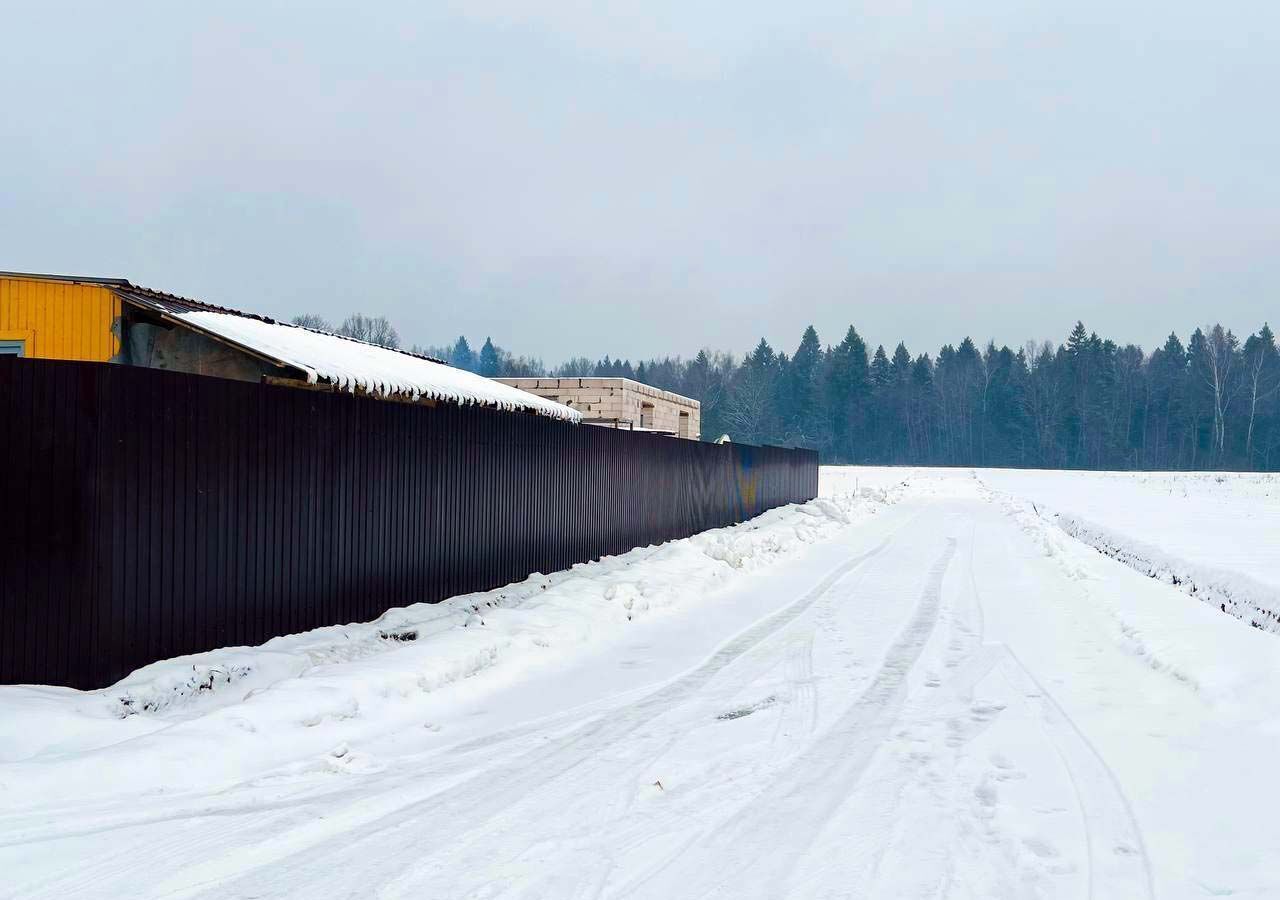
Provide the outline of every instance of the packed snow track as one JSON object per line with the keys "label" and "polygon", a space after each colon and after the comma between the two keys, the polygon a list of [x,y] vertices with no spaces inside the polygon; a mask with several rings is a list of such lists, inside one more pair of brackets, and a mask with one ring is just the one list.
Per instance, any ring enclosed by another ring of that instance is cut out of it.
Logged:
{"label": "packed snow track", "polygon": [[[504,619],[444,621],[378,653],[306,650],[315,667],[295,665],[302,643],[281,643],[273,678],[149,714],[106,715],[113,693],[0,688],[17,744],[0,771],[0,897],[414,898],[585,897],[668,898],[885,897],[1024,898],[1280,897],[1280,832],[1271,821],[1280,791],[1269,771],[1280,750],[1280,639],[1114,560],[1065,533],[1042,508],[980,471],[825,470],[826,513],[795,509],[772,513],[748,553],[718,537],[701,551],[724,572],[675,603],[661,604],[662,565],[692,585],[678,547],[576,569],[576,581],[550,582],[550,593],[595,577],[607,618],[578,615],[574,641],[562,641],[568,611],[520,624],[545,640],[503,639],[454,676],[417,683],[425,657],[476,653],[456,635],[502,628]],[[43,742],[15,734],[41,726],[64,732]],[[245,669],[263,669],[265,658],[244,650]]]}

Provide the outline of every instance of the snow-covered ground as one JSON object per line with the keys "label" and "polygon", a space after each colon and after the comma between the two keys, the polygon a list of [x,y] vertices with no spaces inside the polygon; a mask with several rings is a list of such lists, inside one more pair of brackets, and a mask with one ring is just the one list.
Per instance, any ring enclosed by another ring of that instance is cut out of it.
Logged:
{"label": "snow-covered ground", "polygon": [[984,470],[981,477],[988,486],[1031,499],[1042,513],[1055,515],[1057,523],[1072,535],[1140,571],[1171,584],[1264,630],[1280,633],[1280,475],[1227,473],[1108,473]]}
{"label": "snow-covered ground", "polygon": [[1270,821],[1280,799],[1271,764],[1280,752],[1280,639],[1201,601],[1205,591],[1225,589],[1258,606],[1276,590],[1277,484],[1265,476],[1186,476],[849,468],[823,470],[823,499],[743,524],[442,604],[394,611],[377,623],[338,627],[154,665],[101,692],[4,686],[0,700],[0,897],[1280,897],[1280,832]]}

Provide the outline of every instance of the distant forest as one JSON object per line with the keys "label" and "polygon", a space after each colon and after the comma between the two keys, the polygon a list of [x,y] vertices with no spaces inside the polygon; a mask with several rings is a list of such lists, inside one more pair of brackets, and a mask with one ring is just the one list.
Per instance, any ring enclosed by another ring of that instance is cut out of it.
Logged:
{"label": "distant forest", "polygon": [[417,351],[484,375],[622,376],[695,398],[702,403],[702,437],[708,441],[727,433],[733,441],[817,448],[824,462],[841,463],[1171,470],[1280,470],[1280,358],[1272,331],[1266,324],[1242,341],[1219,324],[1196,329],[1185,344],[1174,333],[1153,353],[1104,339],[1077,323],[1063,344],[1031,342],[1017,349],[990,343],[981,348],[971,339],[914,356],[902,342],[890,353],[882,345],[871,351],[852,325],[837,346],[823,345],[813,326],[806,329],[793,353],[778,352],[763,338],[746,357],[706,349],[691,359],[671,357],[641,361],[577,358],[550,369],[537,359],[515,356],[487,340],[478,352],[463,337],[448,347],[413,347]]}

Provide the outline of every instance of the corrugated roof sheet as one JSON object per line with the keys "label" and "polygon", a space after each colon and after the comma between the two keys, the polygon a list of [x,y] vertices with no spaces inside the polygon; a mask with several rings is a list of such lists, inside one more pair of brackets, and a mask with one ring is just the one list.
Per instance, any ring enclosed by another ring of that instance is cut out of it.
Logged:
{"label": "corrugated roof sheet", "polygon": [[7,277],[71,283],[93,284],[103,286],[129,286],[129,282],[125,279],[82,276],[0,271],[0,278]]}
{"label": "corrugated roof sheet", "polygon": [[111,288],[125,301],[180,322],[261,356],[302,371],[310,383],[331,383],[341,390],[417,400],[423,398],[466,404],[478,404],[509,410],[524,410],[569,421],[581,421],[580,411],[416,353],[388,348],[332,333],[281,322],[268,317],[218,306],[130,284]]}

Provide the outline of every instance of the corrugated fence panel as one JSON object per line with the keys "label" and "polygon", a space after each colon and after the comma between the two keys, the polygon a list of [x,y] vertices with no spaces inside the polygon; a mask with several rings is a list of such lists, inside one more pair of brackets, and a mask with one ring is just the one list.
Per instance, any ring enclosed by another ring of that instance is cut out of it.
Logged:
{"label": "corrugated fence panel", "polygon": [[582,562],[745,520],[769,508],[817,496],[817,456],[810,451],[690,442],[475,408],[415,405],[113,365],[0,357],[0,683],[59,684],[82,688],[101,687],[154,660],[225,646],[252,644],[319,626],[371,620],[390,608],[488,589]]}

